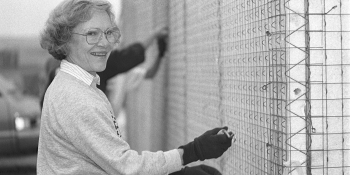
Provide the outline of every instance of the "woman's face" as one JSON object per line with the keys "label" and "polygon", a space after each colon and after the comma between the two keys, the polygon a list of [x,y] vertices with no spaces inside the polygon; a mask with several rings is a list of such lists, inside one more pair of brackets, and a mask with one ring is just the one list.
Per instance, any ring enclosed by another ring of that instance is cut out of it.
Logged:
{"label": "woman's face", "polygon": [[[91,74],[95,76],[96,72],[100,72],[105,70],[107,61],[110,54],[113,48],[114,44],[107,41],[104,33],[101,39],[98,43],[92,45],[88,44],[86,40],[86,36],[75,34],[73,34],[71,40],[68,45],[70,52],[68,56],[67,55],[67,60],[79,66]],[[106,11],[96,11],[92,14],[92,18],[88,21],[80,24],[73,29],[73,33],[86,34],[87,30],[93,28],[98,28],[105,31],[113,26],[113,24],[110,19]]]}

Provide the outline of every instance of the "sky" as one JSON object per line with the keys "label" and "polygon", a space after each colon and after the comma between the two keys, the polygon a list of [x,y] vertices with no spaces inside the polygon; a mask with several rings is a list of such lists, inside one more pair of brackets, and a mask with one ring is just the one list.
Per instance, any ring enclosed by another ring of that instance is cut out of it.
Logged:
{"label": "sky", "polygon": [[[0,37],[38,37],[43,28],[48,17],[50,12],[63,0],[0,0]],[[116,15],[120,13],[120,0],[108,0],[112,3]]]}

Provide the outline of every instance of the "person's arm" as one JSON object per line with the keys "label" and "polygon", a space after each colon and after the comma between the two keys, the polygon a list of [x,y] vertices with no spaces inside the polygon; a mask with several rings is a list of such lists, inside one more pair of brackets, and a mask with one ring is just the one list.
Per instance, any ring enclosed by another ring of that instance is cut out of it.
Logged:
{"label": "person's arm", "polygon": [[164,28],[156,30],[148,37],[142,42],[131,45],[124,49],[120,50],[116,50],[111,53],[107,62],[106,69],[102,72],[97,73],[100,77],[100,85],[96,86],[104,92],[106,92],[107,81],[118,74],[126,72],[130,70],[145,61],[145,51],[151,44],[157,38],[158,50],[158,57],[154,58],[157,60],[149,60],[153,62],[145,66],[147,68],[139,68],[142,69],[146,69],[145,73],[141,78],[153,78],[157,72],[160,64],[160,62],[165,53],[166,49],[166,42],[168,30]]}
{"label": "person's arm", "polygon": [[156,39],[161,38],[167,37],[168,33],[168,29],[165,27],[161,27],[163,28],[159,28],[154,31],[146,38],[142,41],[141,42],[141,43],[144,47],[145,49],[149,48],[149,47]]}
{"label": "person's arm", "polygon": [[[65,115],[59,118],[61,124],[65,134],[68,136],[69,140],[79,152],[90,159],[99,167],[103,169],[106,173],[111,174],[166,174],[178,171],[182,168],[180,156],[177,150],[175,149],[168,151],[161,151],[155,152],[143,151],[139,154],[137,151],[131,150],[129,145],[123,139],[118,136],[118,130],[116,125],[113,121],[113,115],[106,108],[97,104],[103,104],[101,103],[93,103],[89,100],[80,97],[74,98],[74,100],[76,105],[71,105],[66,109],[64,109]],[[80,99],[85,102],[77,101],[75,99]],[[93,95],[88,95],[95,99]]]}
{"label": "person's arm", "polygon": [[161,58],[157,58],[152,65],[148,68],[146,68],[146,72],[144,76],[145,79],[152,79],[156,74],[158,72],[161,60]]}
{"label": "person's arm", "polygon": [[145,50],[141,43],[135,43],[122,50],[115,50],[111,53],[107,62],[106,69],[101,72],[97,72],[100,77],[100,85],[96,86],[100,89],[105,93],[106,93],[107,85],[107,81],[118,74],[123,73],[130,70],[131,69],[145,61]]}
{"label": "person's arm", "polygon": [[129,70],[143,62],[144,62],[145,58],[145,49],[141,43],[135,43],[121,50],[115,50],[111,53],[107,62],[106,69],[98,74],[104,76],[107,80],[111,78],[120,73],[123,73],[129,71]]}
{"label": "person's arm", "polygon": [[[100,167],[110,174],[163,174],[175,172],[180,170],[182,166],[194,161],[220,157],[231,145],[231,139],[224,134],[216,134],[223,128],[216,128],[206,132],[188,144],[177,149],[164,152],[161,151],[155,152],[144,151],[140,154],[135,151],[130,149],[129,145],[122,139],[118,136],[118,128],[113,121],[114,116],[104,105],[104,103],[98,101],[100,98],[92,93],[85,94],[77,90],[68,94],[64,101],[65,107],[61,109],[61,115],[57,119],[67,137],[74,146],[78,150],[89,158]],[[182,156],[181,148],[184,151]],[[74,98],[70,97],[74,94]],[[74,105],[66,105],[68,104],[76,104]]]}
{"label": "person's arm", "polygon": [[179,153],[181,160],[182,166],[184,163],[183,158],[184,150],[182,149],[177,149],[177,150]]}
{"label": "person's arm", "polygon": [[140,42],[137,42],[121,50],[116,50],[111,53],[107,62],[107,64],[106,68],[103,72],[99,73],[100,77],[101,75],[107,80],[116,75],[120,73],[123,73],[128,71],[143,62],[144,62],[145,58],[145,50],[151,45],[153,41],[159,38],[163,38],[167,36],[167,30],[166,28],[163,28],[156,30],[149,36],[144,40]]}
{"label": "person's arm", "polygon": [[165,35],[161,36],[160,35],[158,39],[157,40],[158,52],[158,56],[151,66],[147,68],[147,70],[145,76],[146,79],[150,79],[154,77],[156,74],[159,68],[160,64],[161,61],[164,56],[167,49],[167,36]]}

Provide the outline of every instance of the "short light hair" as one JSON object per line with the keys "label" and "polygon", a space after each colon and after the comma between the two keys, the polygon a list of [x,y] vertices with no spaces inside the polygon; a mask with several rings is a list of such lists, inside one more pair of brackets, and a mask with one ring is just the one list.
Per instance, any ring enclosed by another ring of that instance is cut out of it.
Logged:
{"label": "short light hair", "polygon": [[41,34],[41,39],[40,43],[42,48],[47,50],[55,59],[61,60],[66,58],[70,51],[66,44],[71,40],[73,29],[79,24],[85,22],[91,19],[93,11],[99,10],[106,11],[110,18],[113,25],[116,25],[115,16],[111,9],[111,5],[108,1],[104,0],[66,0],[61,3],[51,12],[44,29]]}

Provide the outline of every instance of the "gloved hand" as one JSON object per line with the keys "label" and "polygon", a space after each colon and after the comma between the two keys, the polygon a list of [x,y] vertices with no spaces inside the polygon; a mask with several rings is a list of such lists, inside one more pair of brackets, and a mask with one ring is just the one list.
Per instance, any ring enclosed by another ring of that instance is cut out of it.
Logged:
{"label": "gloved hand", "polygon": [[186,167],[181,170],[180,171],[169,174],[170,175],[222,175],[218,170],[214,168],[203,164],[203,165],[196,166],[190,167]]}
{"label": "gloved hand", "polygon": [[232,137],[229,137],[225,134],[218,134],[218,132],[222,129],[228,130],[227,126],[222,128],[215,128],[206,132],[200,136],[196,138],[191,142],[185,145],[179,147],[179,148],[184,150],[183,158],[184,164],[185,165],[189,163],[194,162],[198,160],[202,160],[221,157],[220,156],[231,146]]}
{"label": "gloved hand", "polygon": [[161,36],[157,38],[158,52],[158,58],[162,58],[164,55],[167,49],[167,36],[163,35],[165,36]]}

